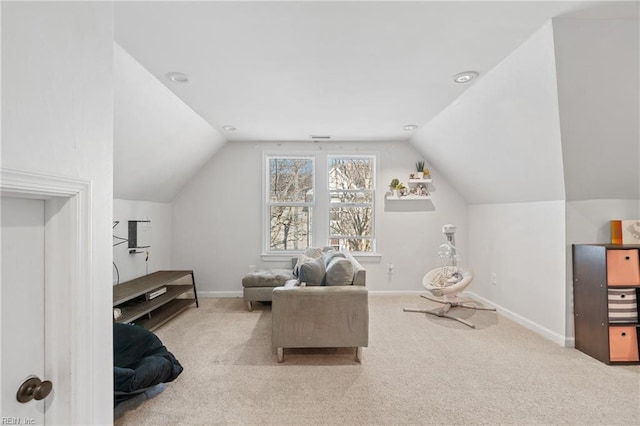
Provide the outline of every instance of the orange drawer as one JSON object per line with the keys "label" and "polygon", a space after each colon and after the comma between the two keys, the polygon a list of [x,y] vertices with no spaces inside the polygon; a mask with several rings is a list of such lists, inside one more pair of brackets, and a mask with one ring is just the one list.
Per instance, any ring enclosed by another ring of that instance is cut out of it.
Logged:
{"label": "orange drawer", "polygon": [[640,285],[640,268],[639,253],[638,249],[607,250],[607,283],[609,286],[630,285]]}
{"label": "orange drawer", "polygon": [[609,327],[609,339],[610,361],[639,361],[639,354],[636,326],[632,326],[628,327]]}

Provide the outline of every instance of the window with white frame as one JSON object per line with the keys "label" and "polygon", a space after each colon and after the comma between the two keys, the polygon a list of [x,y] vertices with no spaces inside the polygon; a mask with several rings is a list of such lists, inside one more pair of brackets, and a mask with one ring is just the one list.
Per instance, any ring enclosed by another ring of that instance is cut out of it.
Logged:
{"label": "window with white frame", "polygon": [[[289,252],[299,252],[310,246],[332,245],[351,252],[370,253],[375,252],[375,155],[332,155],[314,153],[314,155],[289,156],[279,155],[266,155],[266,185],[265,222],[266,254],[283,254]],[[317,161],[327,165],[319,170],[314,167]]]}
{"label": "window with white frame", "polygon": [[269,226],[268,244],[268,251],[273,253],[302,250],[312,245],[312,229],[313,211],[315,203],[314,190],[314,182],[315,178],[313,157],[297,157],[267,156],[267,210]]}
{"label": "window with white frame", "polygon": [[329,245],[338,246],[342,249],[353,252],[375,252],[374,214],[375,198],[375,156],[328,156],[328,171],[329,213]]}

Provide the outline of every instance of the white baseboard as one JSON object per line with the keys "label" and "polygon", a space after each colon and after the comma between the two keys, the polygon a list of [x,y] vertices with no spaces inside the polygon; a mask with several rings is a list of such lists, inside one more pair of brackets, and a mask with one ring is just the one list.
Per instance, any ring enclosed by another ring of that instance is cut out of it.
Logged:
{"label": "white baseboard", "polygon": [[561,346],[570,347],[569,344],[573,339],[559,334],[540,325],[493,302],[472,292],[463,292],[462,294],[466,295],[481,302],[481,303],[495,307],[498,313],[532,331]]}

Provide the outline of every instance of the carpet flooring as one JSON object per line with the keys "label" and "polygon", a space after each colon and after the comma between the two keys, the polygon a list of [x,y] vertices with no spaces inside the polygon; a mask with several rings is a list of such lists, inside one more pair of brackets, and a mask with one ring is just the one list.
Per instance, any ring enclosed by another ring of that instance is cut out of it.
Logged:
{"label": "carpet flooring", "polygon": [[419,313],[403,312],[403,307],[434,308],[440,305],[417,296],[373,296],[369,298],[370,316],[370,346],[364,349],[362,364],[355,363],[353,349],[285,349],[285,363],[278,364],[271,343],[271,306],[257,303],[254,311],[248,312],[240,298],[202,298],[200,308],[191,308],[155,332],[184,367],[184,372],[161,393],[115,421],[115,425],[225,425],[248,424],[291,425],[473,425],[477,424],[536,425],[640,425],[640,366],[608,366],[574,349],[561,347],[494,312],[455,308],[450,312],[474,323],[477,328],[472,329],[458,322]]}

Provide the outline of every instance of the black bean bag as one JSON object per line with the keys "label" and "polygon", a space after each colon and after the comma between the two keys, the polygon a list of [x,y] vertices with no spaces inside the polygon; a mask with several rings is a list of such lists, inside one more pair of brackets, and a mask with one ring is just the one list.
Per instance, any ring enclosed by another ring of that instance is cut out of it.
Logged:
{"label": "black bean bag", "polygon": [[177,359],[167,349],[155,334],[137,325],[129,324],[113,323],[114,370],[114,382],[115,404],[121,402],[147,390],[158,384],[174,381],[181,373],[183,368]]}

